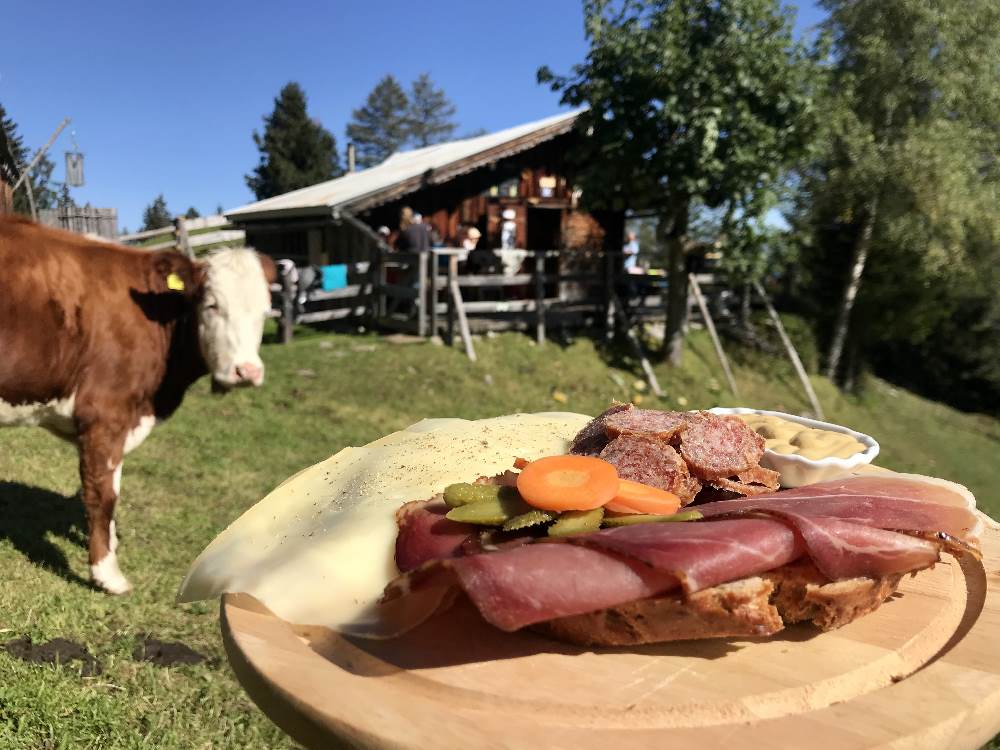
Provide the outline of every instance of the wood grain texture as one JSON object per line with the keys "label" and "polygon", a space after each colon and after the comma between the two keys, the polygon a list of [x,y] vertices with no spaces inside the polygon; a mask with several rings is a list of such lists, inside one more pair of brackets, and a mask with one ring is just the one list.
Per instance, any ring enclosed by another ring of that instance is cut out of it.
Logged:
{"label": "wood grain texture", "polygon": [[878,611],[839,630],[823,633],[798,625],[767,639],[723,639],[593,651],[564,645],[527,633],[503,634],[484,624],[470,606],[458,606],[402,638],[388,641],[349,640],[325,628],[293,626],[274,616],[256,600],[244,594],[225,595],[221,607],[223,640],[235,673],[252,698],[276,723],[309,748],[338,746],[421,748],[643,748],[655,746],[800,747],[806,742],[813,750],[875,747],[978,748],[1000,729],[1000,533],[997,523],[987,519],[983,561],[947,557],[936,567],[905,580],[896,595]]}

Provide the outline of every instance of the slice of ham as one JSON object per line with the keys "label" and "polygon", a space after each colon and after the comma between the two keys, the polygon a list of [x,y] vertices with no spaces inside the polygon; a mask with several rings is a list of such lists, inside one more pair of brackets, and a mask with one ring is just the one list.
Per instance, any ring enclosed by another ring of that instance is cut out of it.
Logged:
{"label": "slice of ham", "polygon": [[615,552],[646,563],[656,569],[668,571],[679,580],[687,594],[722,583],[768,571],[790,562],[801,556],[805,548],[788,524],[774,519],[749,519],[723,520],[707,523],[649,523],[620,527],[568,538],[571,543]]}
{"label": "slice of ham", "polygon": [[755,511],[785,511],[814,517],[825,516],[881,529],[927,533],[943,532],[972,545],[978,545],[983,525],[973,511],[974,504],[967,490],[958,485],[941,481],[930,481],[910,475],[887,474],[855,477],[810,485],[790,490],[730,500],[717,501],[695,506],[706,518],[722,515]]}
{"label": "slice of ham", "polygon": [[860,577],[881,578],[892,575],[913,572],[929,567],[939,560],[940,545],[935,543],[896,532],[833,518],[819,517],[784,512],[779,515],[793,524],[803,541],[813,563],[831,581]]}
{"label": "slice of ham", "polygon": [[513,631],[537,622],[609,607],[655,595],[677,587],[679,581],[673,574],[606,551],[561,543],[539,543],[453,559],[438,560],[396,579],[387,587],[381,606],[386,609],[387,635],[405,632],[429,617],[435,605],[449,602],[448,587],[460,586],[488,622],[504,631]]}
{"label": "slice of ham", "polygon": [[425,500],[406,503],[396,513],[398,530],[395,549],[396,566],[403,572],[413,570],[431,560],[455,557],[463,553],[463,544],[466,548],[477,536],[478,528],[473,525],[456,522],[444,517],[450,508],[442,501]]}

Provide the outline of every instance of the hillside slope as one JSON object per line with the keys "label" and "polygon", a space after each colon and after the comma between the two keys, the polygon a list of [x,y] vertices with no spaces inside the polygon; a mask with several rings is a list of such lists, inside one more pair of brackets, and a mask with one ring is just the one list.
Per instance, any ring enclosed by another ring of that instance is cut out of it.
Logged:
{"label": "hillside slope", "polygon": [[[427,344],[395,345],[384,338],[304,333],[292,345],[263,347],[268,373],[265,388],[214,397],[204,380],[196,386],[179,412],[125,462],[119,518],[122,566],[137,588],[131,596],[117,599],[98,594],[86,585],[87,564],[74,449],[37,429],[0,429],[0,652],[0,720],[0,748],[87,746],[122,748],[154,743],[159,748],[220,747],[293,747],[254,707],[232,678],[219,641],[216,603],[174,606],[173,595],[189,563],[222,528],[287,476],[347,445],[362,444],[427,416],[481,417],[516,411],[572,410],[593,415],[614,399],[643,398],[643,407],[692,408],[741,404],[798,412],[808,409],[789,365],[783,360],[748,354],[735,371],[744,395],[738,400],[724,390],[708,339],[698,332],[691,337],[683,369],[656,368],[668,397],[661,401],[635,388],[638,368],[599,351],[587,340],[537,347],[526,337],[512,334],[477,341],[480,362],[470,363],[459,350]],[[863,398],[845,398],[819,377],[814,382],[830,419],[873,434],[883,445],[881,465],[939,475],[967,484],[990,513],[1000,516],[1000,504],[991,483],[1000,437],[1000,422],[963,414],[875,381]],[[101,676],[82,675],[80,661],[57,667],[27,663],[6,653],[2,644],[26,636],[37,643],[61,636],[84,645],[104,669]],[[135,650],[146,633],[164,641],[181,641],[210,658],[208,662],[168,669],[140,659]]]}

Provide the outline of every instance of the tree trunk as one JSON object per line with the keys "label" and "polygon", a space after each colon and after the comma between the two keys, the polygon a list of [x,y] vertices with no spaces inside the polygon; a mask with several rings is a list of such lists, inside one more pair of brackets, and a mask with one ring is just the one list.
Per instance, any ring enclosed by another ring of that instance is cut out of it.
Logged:
{"label": "tree trunk", "polygon": [[751,304],[751,288],[749,283],[744,283],[742,288],[740,301],[739,324],[745,339],[749,340],[751,336],[750,326]]}
{"label": "tree trunk", "polygon": [[668,253],[668,279],[667,318],[664,342],[664,351],[670,365],[675,366],[681,365],[688,306],[688,287],[685,258],[689,215],[690,199],[685,196],[669,209],[667,214],[669,227],[665,237]]}
{"label": "tree trunk", "polygon": [[871,201],[865,213],[854,249],[851,270],[838,313],[827,361],[826,376],[835,380],[846,340],[850,317],[865,267],[869,251],[878,208],[878,198]]}

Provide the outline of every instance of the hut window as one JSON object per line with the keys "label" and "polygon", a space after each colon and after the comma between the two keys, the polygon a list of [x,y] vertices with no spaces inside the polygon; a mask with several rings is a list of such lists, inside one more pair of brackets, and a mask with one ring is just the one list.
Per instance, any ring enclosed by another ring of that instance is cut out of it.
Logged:
{"label": "hut window", "polygon": [[506,180],[499,185],[499,193],[501,197],[509,197],[514,198],[518,197],[519,191],[519,178],[511,178],[513,179]]}

